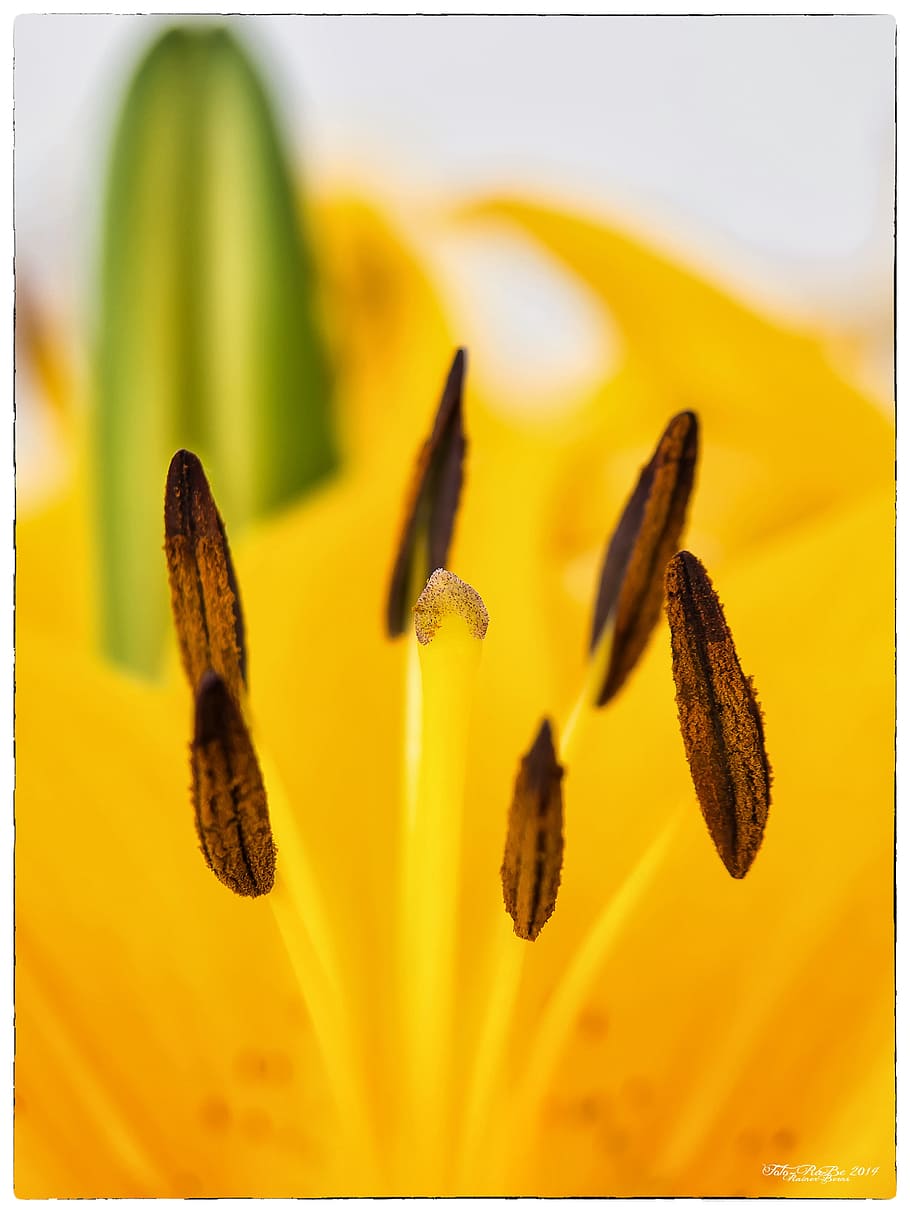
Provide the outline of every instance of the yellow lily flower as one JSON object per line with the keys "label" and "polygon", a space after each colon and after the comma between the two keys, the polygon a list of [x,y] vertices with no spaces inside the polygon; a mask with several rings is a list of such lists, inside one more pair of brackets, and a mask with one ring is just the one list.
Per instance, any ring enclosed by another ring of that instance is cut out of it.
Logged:
{"label": "yellow lily flower", "polygon": [[[605,224],[505,200],[476,206],[466,220],[517,224],[590,286],[623,334],[624,363],[596,394],[530,420],[504,416],[467,380],[468,473],[448,567],[481,593],[490,621],[476,678],[471,726],[423,728],[422,749],[439,744],[439,767],[464,780],[457,844],[440,861],[456,892],[441,910],[432,881],[406,888],[400,840],[408,806],[409,641],[384,636],[385,598],[408,472],[453,344],[438,299],[413,257],[370,210],[349,199],[318,211],[335,318],[351,318],[343,414],[352,454],[342,474],[315,497],[247,533],[232,549],[246,617],[250,671],[248,711],[273,811],[279,897],[237,898],[215,881],[196,852],[185,759],[193,711],[174,656],[164,685],[142,684],[103,665],[91,651],[81,468],[66,498],[20,525],[17,687],[17,1193],[21,1196],[276,1196],[409,1194],[883,1196],[894,1194],[892,999],[892,430],[884,411],[834,372],[819,342],[753,312],[687,269]],[[775,783],[765,843],[745,881],[729,879],[701,822],[679,736],[668,636],[662,623],[622,693],[601,712],[583,711],[565,761],[565,859],[557,911],[533,944],[513,935],[498,877],[515,772],[544,714],[562,731],[586,672],[585,647],[602,547],[666,418],[681,408],[698,410],[703,446],[685,543],[709,564],[747,670],[756,674]],[[420,914],[432,904],[456,936],[428,1019],[411,1016],[432,955]],[[817,1166],[818,1182],[794,1181],[780,1167]],[[62,527],[81,535],[78,548],[61,549]]]}

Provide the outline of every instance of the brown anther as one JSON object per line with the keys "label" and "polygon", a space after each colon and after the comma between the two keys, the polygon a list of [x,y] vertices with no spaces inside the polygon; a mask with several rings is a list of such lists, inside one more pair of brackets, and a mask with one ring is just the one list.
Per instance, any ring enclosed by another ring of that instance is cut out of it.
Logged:
{"label": "brown anther", "polygon": [[714,844],[729,873],[736,878],[745,877],[761,845],[770,802],[771,772],[766,753],[762,717],[751,679],[743,673],[718,597],[702,564],[690,552],[680,552],[668,563],[665,579],[677,705],[685,749],[699,803]]}
{"label": "brown anther", "polygon": [[430,435],[420,451],[409,490],[395,563],[391,577],[387,603],[386,624],[389,637],[401,636],[408,628],[414,602],[412,597],[426,581],[433,570],[446,564],[453,533],[463,479],[463,465],[466,448],[462,414],[462,398],[466,359],[465,349],[458,349],[451,365]]}
{"label": "brown anther", "polygon": [[165,499],[165,543],[173,613],[183,664],[194,692],[206,670],[213,669],[223,678],[235,700],[240,701],[247,677],[243,620],[236,581],[225,530],[198,457],[182,449],[173,456],[168,472]]}
{"label": "brown anther", "polygon": [[207,670],[201,678],[195,699],[195,729],[191,752],[196,825],[203,855],[217,878],[237,894],[254,897],[268,893],[273,886],[275,874],[275,848],[271,832],[264,785],[253,745],[242,716],[224,680],[216,673]]}
{"label": "brown anther", "polygon": [[659,617],[663,592],[663,572],[669,558],[678,550],[694,480],[698,448],[698,419],[693,412],[681,412],[670,421],[628,501],[608,547],[598,589],[590,647],[595,652],[605,624],[613,617],[613,636],[608,666],[596,702],[599,707],[607,703],[620,689],[641,656]]}
{"label": "brown anther", "polygon": [[501,872],[505,905],[513,920],[515,935],[527,940],[535,940],[555,909],[563,859],[563,831],[562,768],[557,762],[550,722],[544,718],[530,751],[522,758],[515,784]]}

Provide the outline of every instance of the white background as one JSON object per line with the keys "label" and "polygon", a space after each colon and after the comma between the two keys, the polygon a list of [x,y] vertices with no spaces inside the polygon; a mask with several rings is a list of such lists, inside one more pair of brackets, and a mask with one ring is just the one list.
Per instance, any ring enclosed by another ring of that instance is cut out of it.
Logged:
{"label": "white background", "polygon": [[[756,300],[829,330],[860,333],[866,354],[863,371],[886,397],[890,388],[895,26],[890,16],[781,16],[704,17],[317,16],[232,18],[266,73],[299,164],[316,187],[343,181],[384,199],[400,217],[485,190],[508,187],[617,218],[715,273]],[[16,251],[21,270],[64,312],[84,310],[91,293],[105,155],[118,103],[130,71],[155,32],[173,18],[60,15],[19,17],[15,26]],[[441,246],[428,250],[453,277],[454,297],[478,299],[479,332],[464,336],[473,346],[487,336],[493,377],[512,386],[549,388],[583,355],[587,332],[583,308],[540,270],[513,257],[509,246]]]}

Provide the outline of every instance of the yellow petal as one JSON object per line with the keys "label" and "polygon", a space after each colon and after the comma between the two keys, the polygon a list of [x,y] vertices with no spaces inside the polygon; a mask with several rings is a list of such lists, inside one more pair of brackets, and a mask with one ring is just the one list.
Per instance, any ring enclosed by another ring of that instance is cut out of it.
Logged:
{"label": "yellow petal", "polygon": [[619,329],[625,348],[624,374],[632,373],[643,385],[638,411],[609,411],[609,387],[602,402],[611,415],[612,450],[643,422],[656,434],[668,416],[682,408],[695,408],[723,458],[701,465],[706,507],[723,506],[729,524],[719,538],[725,545],[748,543],[888,479],[893,458],[893,434],[883,409],[837,373],[822,342],[814,335],[761,314],[699,275],[614,226],[507,197],[474,202],[465,212],[465,219],[517,226],[542,245],[593,291]]}
{"label": "yellow petal", "polygon": [[[639,465],[673,410],[695,406],[705,428],[705,454],[688,543],[710,566],[746,670],[755,675],[775,778],[767,838],[746,881],[731,881],[718,862],[694,800],[676,719],[667,636],[660,631],[611,711],[587,720],[565,778],[566,857],[558,909],[519,973],[490,1104],[505,1126],[552,995],[593,923],[677,807],[689,810],[650,891],[631,907],[558,1055],[545,1101],[513,1155],[501,1191],[556,1194],[783,1194],[760,1167],[782,1149],[822,1163],[880,1165],[877,1178],[851,1181],[850,1195],[889,1195],[893,1152],[891,1027],[892,515],[890,427],[873,403],[837,379],[815,344],[755,315],[668,261],[606,229],[525,207],[520,218],[605,296],[627,339],[628,361],[594,398],[528,423],[502,417],[469,383],[464,410],[471,451],[450,569],[481,592],[490,615],[466,766],[456,1024],[445,1113],[458,1121],[497,968],[498,926],[508,932],[497,876],[516,761],[543,712],[558,721],[583,670],[598,559]],[[27,591],[43,631],[20,630],[18,742],[20,1032],[19,1195],[314,1194],[367,1188],[363,1159],[339,1156],[339,1133],[301,999],[266,906],[240,902],[216,884],[195,852],[186,753],[192,704],[175,665],[162,691],[117,678],[56,641],[40,597],[53,589],[54,566],[46,554]],[[451,353],[428,280],[374,215],[341,207],[334,261],[358,316],[348,375],[351,459],[348,473],[312,500],[233,544],[249,634],[251,726],[282,779],[321,893],[354,1019],[382,1150],[396,1143],[399,1072],[394,934],[404,773],[405,648],[383,638],[384,602],[407,471]],[[399,306],[386,312],[387,284],[370,295],[370,255],[403,284]]]}
{"label": "yellow petal", "polygon": [[[17,1117],[18,1195],[224,1195],[243,1191],[277,1195],[317,1190],[332,1150],[331,1121],[309,1027],[267,906],[246,906],[214,882],[197,850],[190,805],[187,748],[190,706],[57,650],[27,631],[20,636],[17,711],[17,1091],[25,1105]],[[57,1181],[38,1169],[41,1144],[61,1123],[81,1126],[62,1150]],[[310,1122],[324,1125],[325,1137],[305,1129]]]}
{"label": "yellow petal", "polygon": [[[878,1125],[867,1162],[882,1167],[876,1180],[856,1181],[850,1194],[886,1195],[891,1176],[893,1060],[886,1047],[892,1022],[891,957],[892,780],[891,494],[887,491],[812,527],[747,564],[718,569],[716,576],[744,663],[756,675],[775,778],[766,841],[746,882],[732,882],[719,865],[695,803],[677,731],[668,656],[655,647],[612,720],[593,720],[566,786],[567,815],[575,808],[576,838],[569,837],[560,912],[541,944],[563,954],[575,945],[596,907],[679,802],[690,808],[684,833],[657,886],[605,968],[590,1001],[610,1023],[605,1039],[589,1040],[580,1031],[553,1087],[557,1109],[587,1095],[600,1098],[597,1132],[617,1131],[629,1142],[639,1130],[649,1143],[645,1158],[620,1156],[601,1176],[602,1190],[632,1194],[651,1184],[655,1192],[782,1194],[749,1160],[729,1161],[728,1144],[740,1135],[771,1151],[776,1133],[800,1148],[815,1144],[828,1161],[859,1163],[849,1142]],[[625,1088],[653,1092],[648,1120],[621,1096]],[[608,1076],[605,1093],[589,1077],[599,1069]],[[542,1190],[558,1191],[558,1176],[543,1176]],[[840,1083],[836,1116],[831,1114],[832,1084]],[[549,975],[540,973],[540,999],[546,996]],[[826,1137],[826,1125],[839,1119],[838,1135]]]}

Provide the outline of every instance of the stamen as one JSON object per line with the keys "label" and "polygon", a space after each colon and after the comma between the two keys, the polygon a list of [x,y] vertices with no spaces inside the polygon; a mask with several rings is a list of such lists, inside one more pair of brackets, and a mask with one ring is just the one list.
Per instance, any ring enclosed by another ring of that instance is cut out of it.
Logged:
{"label": "stamen", "polygon": [[550,722],[544,719],[534,743],[522,760],[515,786],[501,871],[505,906],[514,921],[514,933],[525,940],[535,940],[555,908],[563,858],[563,829],[562,768],[557,762]]}
{"label": "stamen", "polygon": [[243,896],[259,896],[272,890],[275,874],[275,849],[271,832],[264,785],[252,743],[242,716],[222,678],[211,670],[202,676],[196,695],[194,739],[192,745],[192,763],[196,822],[202,850],[208,864],[218,878],[233,891]]}
{"label": "stamen", "polygon": [[479,1159],[485,1146],[489,1146],[491,1109],[495,1103],[496,1092],[507,1085],[504,1072],[507,1046],[512,1034],[510,1030],[518,1001],[526,959],[530,954],[508,929],[502,919],[496,919],[494,942],[495,958],[488,990],[485,1010],[472,1057],[471,1072],[465,1100],[464,1126],[459,1157],[459,1190],[470,1191],[472,1179],[477,1184]]}
{"label": "stamen", "polygon": [[477,1164],[493,1098],[494,1084],[501,1076],[509,1025],[518,997],[527,950],[514,939],[534,940],[553,912],[561,876],[563,849],[562,767],[557,763],[551,724],[545,718],[530,751],[523,757],[515,785],[501,872],[505,905],[513,921],[513,934],[501,933],[497,939],[497,960],[475,1052],[467,1094],[460,1158],[460,1174],[464,1185]]}
{"label": "stamen", "polygon": [[596,654],[607,622],[613,620],[613,635],[607,652],[602,654],[604,667],[595,702],[602,707],[618,692],[642,654],[660,614],[663,586],[663,571],[669,558],[678,550],[695,473],[698,445],[698,420],[693,412],[682,412],[670,421],[626,506],[609,545],[602,570],[594,616],[590,646],[592,655]]}
{"label": "stamen", "polygon": [[463,465],[466,448],[462,414],[462,398],[466,359],[465,349],[456,352],[446,381],[431,433],[419,453],[407,501],[398,550],[391,578],[387,606],[387,630],[390,637],[400,636],[407,631],[415,594],[424,583],[432,570],[444,566],[447,561],[463,479]]}
{"label": "stamen", "polygon": [[[374,1174],[377,1162],[357,1054],[356,1026],[343,991],[345,985],[329,920],[301,838],[299,817],[290,808],[275,767],[257,757],[243,714],[246,685],[244,630],[237,586],[224,528],[198,458],[187,451],[179,451],[170,463],[165,502],[166,545],[174,614],[184,666],[195,692],[195,722],[192,749],[193,790],[197,829],[205,859],[220,880],[236,893],[255,897],[266,893],[321,1048],[329,1082],[342,1117],[348,1153],[367,1160]],[[274,819],[282,847],[282,874],[276,882],[275,853],[270,817]],[[271,808],[267,805],[263,769],[268,772]]]}
{"label": "stamen", "polygon": [[750,677],[744,676],[718,597],[702,564],[690,552],[680,552],[669,563],[666,570],[667,613],[670,626],[677,705],[685,749],[699,803],[714,844],[729,873],[735,878],[745,877],[761,845],[769,809],[771,773],[765,749],[762,716]]}
{"label": "stamen", "polygon": [[355,1017],[357,1008],[351,1005],[349,979],[342,968],[327,909],[301,834],[300,815],[293,809],[274,763],[265,750],[259,760],[269,792],[269,813],[276,835],[281,841],[281,865],[267,903],[271,909],[312,1023],[341,1121],[344,1138],[343,1156],[362,1158],[368,1180],[365,1188],[378,1181],[378,1163],[364,1082],[365,1069]]}
{"label": "stamen", "polygon": [[584,937],[560,978],[540,1017],[533,1037],[525,1043],[522,1069],[505,1113],[498,1124],[491,1126],[491,1145],[488,1155],[498,1163],[490,1178],[491,1187],[498,1191],[507,1184],[506,1171],[533,1139],[533,1127],[538,1120],[547,1088],[570,1034],[593,984],[634,913],[649,892],[663,865],[672,853],[672,843],[682,818],[678,813],[673,816],[612,895]]}
{"label": "stamen", "polygon": [[168,473],[165,498],[165,543],[174,618],[183,664],[194,693],[207,669],[219,673],[236,702],[242,702],[247,676],[243,620],[236,580],[225,531],[199,458],[183,449],[173,456]]}

